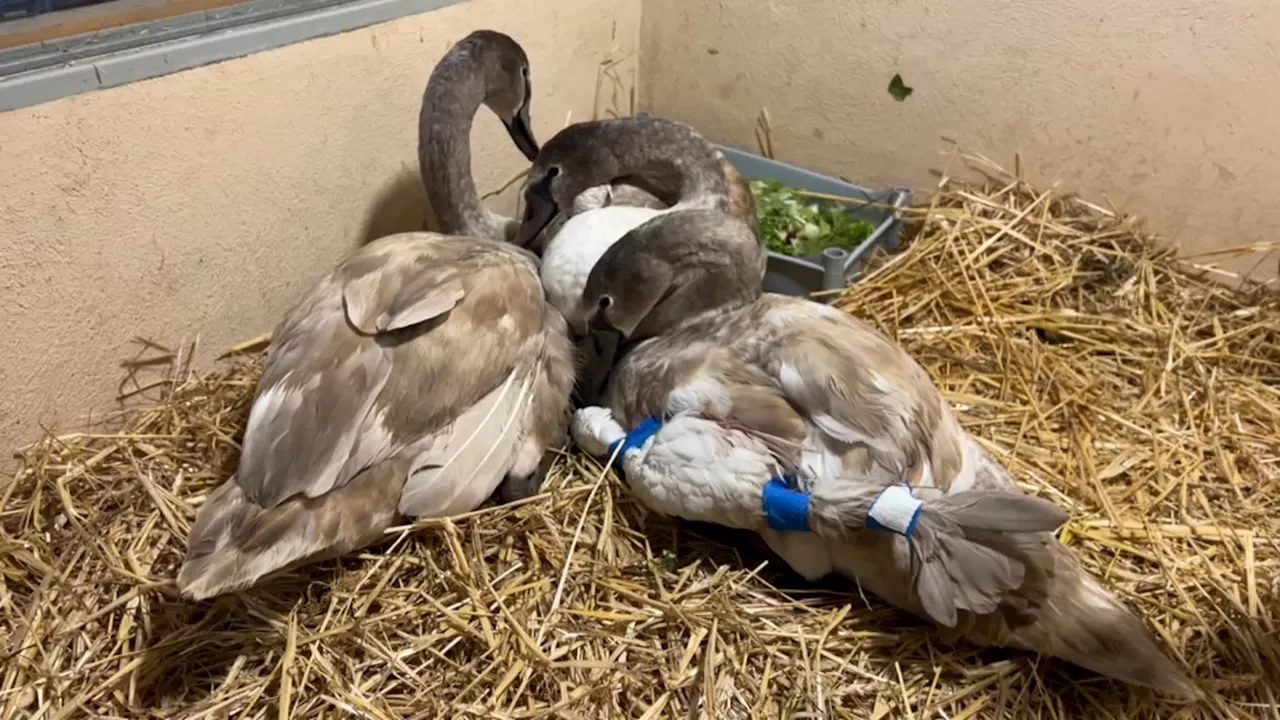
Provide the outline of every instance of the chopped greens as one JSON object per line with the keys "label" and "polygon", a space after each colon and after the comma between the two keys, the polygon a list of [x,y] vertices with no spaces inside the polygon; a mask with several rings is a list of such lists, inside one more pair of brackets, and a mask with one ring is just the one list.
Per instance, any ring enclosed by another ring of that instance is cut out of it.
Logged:
{"label": "chopped greens", "polygon": [[874,226],[849,214],[845,207],[832,202],[819,202],[796,194],[802,189],[785,185],[775,179],[750,181],[760,223],[760,233],[769,251],[794,257],[807,257],[821,253],[825,248],[834,247],[852,251],[874,232]]}

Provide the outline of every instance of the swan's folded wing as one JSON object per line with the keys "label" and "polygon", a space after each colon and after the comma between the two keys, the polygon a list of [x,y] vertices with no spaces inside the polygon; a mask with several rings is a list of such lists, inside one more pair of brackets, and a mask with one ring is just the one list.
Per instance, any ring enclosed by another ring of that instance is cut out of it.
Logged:
{"label": "swan's folded wing", "polygon": [[375,406],[394,370],[392,353],[377,340],[353,331],[348,324],[392,329],[408,327],[449,311],[463,296],[455,264],[417,262],[417,256],[384,251],[357,256],[317,287],[278,325],[247,425],[237,479],[250,500],[267,508],[298,494],[317,497],[347,483],[356,473],[398,449],[385,413]]}
{"label": "swan's folded wing", "polygon": [[283,342],[271,353],[247,423],[237,478],[247,497],[259,506],[270,507],[299,493],[314,498],[348,482],[353,472],[344,472],[360,432],[369,432],[365,425],[371,406],[385,384],[391,368],[390,359],[373,342],[362,341],[347,329],[343,315],[312,324],[313,332],[303,337],[278,336]]}
{"label": "swan's folded wing", "polygon": [[452,278],[433,286],[419,282],[407,287],[397,282],[400,278],[369,274],[348,282],[344,289],[345,311],[350,323],[364,333],[370,335],[407,328],[444,314],[453,308],[465,294],[459,279]]}
{"label": "swan's folded wing", "polygon": [[943,399],[926,372],[907,353],[877,332],[839,311],[810,302],[810,307],[789,303],[774,310],[776,317],[785,320],[799,311],[809,316],[804,323],[778,322],[779,335],[764,357],[767,371],[776,379],[789,401],[829,438],[845,445],[865,444],[873,452],[875,461],[902,474],[905,482],[934,484],[945,490],[951,478],[960,472],[964,459],[962,436]]}
{"label": "swan's folded wing", "polygon": [[404,488],[399,505],[400,514],[412,517],[443,517],[469,511],[479,505],[494,491],[505,475],[518,449],[523,420],[527,415],[533,386],[536,381],[536,364],[529,370],[513,369],[499,386],[462,412],[456,419],[438,432],[415,462],[415,466]]}

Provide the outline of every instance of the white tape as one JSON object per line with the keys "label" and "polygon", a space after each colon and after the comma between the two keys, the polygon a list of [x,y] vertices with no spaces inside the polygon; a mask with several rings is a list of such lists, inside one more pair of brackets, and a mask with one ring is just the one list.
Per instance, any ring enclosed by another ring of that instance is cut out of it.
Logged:
{"label": "white tape", "polygon": [[874,500],[868,511],[868,518],[879,524],[884,529],[909,537],[923,502],[912,495],[910,486],[896,484],[888,487]]}
{"label": "white tape", "polygon": [[591,454],[599,456],[604,455],[611,444],[625,437],[626,431],[615,420],[610,409],[605,407],[589,406],[578,409],[574,414],[571,429],[574,441],[577,445]]}

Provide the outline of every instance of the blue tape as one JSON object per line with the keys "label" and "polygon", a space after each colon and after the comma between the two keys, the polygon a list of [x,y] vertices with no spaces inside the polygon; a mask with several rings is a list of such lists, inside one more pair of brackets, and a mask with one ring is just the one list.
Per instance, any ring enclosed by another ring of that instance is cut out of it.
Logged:
{"label": "blue tape", "polygon": [[911,539],[920,517],[923,506],[923,505],[917,507],[910,521],[909,521],[908,526],[903,534],[907,539]]}
{"label": "blue tape", "polygon": [[808,517],[809,513],[810,495],[790,488],[783,480],[775,477],[766,484],[762,492],[763,507],[770,528],[781,531],[806,532],[810,530]]}
{"label": "blue tape", "polygon": [[[763,507],[770,527],[776,530],[785,531],[808,532],[810,528],[808,518],[809,513],[810,495],[787,487],[791,478],[782,479],[774,477],[765,485],[762,495]],[[610,444],[607,454],[614,458],[614,465],[618,470],[622,470],[622,460],[629,451],[640,448],[661,428],[662,420],[652,415],[647,417],[624,436]]]}
{"label": "blue tape", "polygon": [[[658,431],[662,423],[658,417],[650,415],[643,420],[623,437],[610,444],[607,455],[614,458],[614,466],[621,471],[623,458],[629,451],[640,448]],[[614,455],[619,445],[622,445],[621,451]]]}

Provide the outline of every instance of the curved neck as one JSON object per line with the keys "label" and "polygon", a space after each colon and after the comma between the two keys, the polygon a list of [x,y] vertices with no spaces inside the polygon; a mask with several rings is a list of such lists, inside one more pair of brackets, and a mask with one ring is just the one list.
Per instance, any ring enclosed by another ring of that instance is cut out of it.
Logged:
{"label": "curved neck", "polygon": [[428,201],[437,223],[438,232],[506,240],[513,238],[518,222],[485,208],[471,173],[470,135],[475,116],[485,100],[484,72],[478,65],[478,60],[467,48],[460,48],[441,61],[430,77],[424,95],[419,118],[419,167]]}
{"label": "curved neck", "polygon": [[[672,208],[730,211],[730,191],[721,156],[711,144],[689,126],[672,120],[650,117],[625,117],[587,123],[563,131],[543,148],[546,153],[565,152],[568,156],[578,155],[578,162],[584,167],[582,184],[589,187],[605,182],[623,183],[644,189]],[[561,144],[565,149],[548,150],[553,143]]]}
{"label": "curved neck", "polygon": [[729,206],[729,188],[718,159],[713,156],[709,159],[684,155],[670,157],[655,157],[637,166],[617,180],[644,189],[674,208],[717,210],[727,213]]}
{"label": "curved neck", "polygon": [[654,298],[649,310],[633,330],[632,336],[638,338],[668,333],[706,317],[752,303],[760,296],[762,289],[758,270],[764,260],[764,251],[756,237],[743,222],[718,210],[688,210],[667,213],[635,229],[619,244],[626,243],[611,259],[638,268],[649,262],[656,268],[667,268],[654,272],[654,276],[666,278],[659,297]]}
{"label": "curved neck", "polygon": [[723,314],[753,303],[761,294],[759,286],[751,283],[750,278],[742,273],[741,264],[736,262],[719,262],[677,274],[667,297],[658,303],[635,330],[634,337],[641,338],[669,334],[693,325],[703,324]]}

